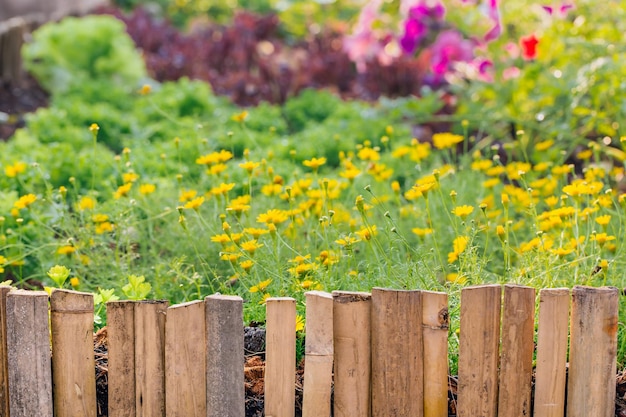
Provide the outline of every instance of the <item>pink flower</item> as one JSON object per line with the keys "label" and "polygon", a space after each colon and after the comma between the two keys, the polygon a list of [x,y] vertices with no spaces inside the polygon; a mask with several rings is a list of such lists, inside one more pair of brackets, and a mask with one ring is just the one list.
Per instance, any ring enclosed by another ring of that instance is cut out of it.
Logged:
{"label": "pink flower", "polygon": [[504,81],[520,77],[521,72],[518,67],[513,66],[503,70],[502,76]]}
{"label": "pink flower", "polygon": [[559,18],[565,18],[570,10],[574,8],[574,4],[572,3],[562,2],[559,6],[545,5],[542,6],[545,11],[550,15]]}

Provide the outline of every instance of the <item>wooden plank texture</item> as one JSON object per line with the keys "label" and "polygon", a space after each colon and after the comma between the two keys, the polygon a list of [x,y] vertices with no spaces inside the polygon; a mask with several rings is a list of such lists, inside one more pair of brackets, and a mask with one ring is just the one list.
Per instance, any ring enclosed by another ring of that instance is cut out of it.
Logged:
{"label": "wooden plank texture", "polygon": [[449,327],[448,294],[440,292],[422,291],[424,363],[424,417],[448,417],[448,335]]}
{"label": "wooden plank texture", "polygon": [[136,417],[135,396],[135,334],[134,301],[115,301],[107,303],[108,370],[108,417]]}
{"label": "wooden plank texture", "polygon": [[457,413],[458,417],[496,417],[497,413],[498,387],[498,372],[501,302],[501,285],[484,285],[464,288],[461,294],[460,332],[458,370],[458,394]]}
{"label": "wooden plank texture", "polygon": [[303,417],[329,417],[331,413],[331,400],[333,353],[333,303],[331,294],[319,291],[311,291],[306,293],[306,334],[303,403],[302,409]]}
{"label": "wooden plank texture", "polygon": [[540,294],[536,362],[536,371],[534,405],[534,417],[563,417],[565,410],[565,394],[566,370],[569,328],[568,324],[569,318],[570,292],[566,287],[557,289],[541,289]]}
{"label": "wooden plank texture", "polygon": [[374,288],[371,295],[371,338],[372,376],[371,386],[372,416],[377,417],[423,417],[423,350],[422,327],[422,295],[420,291],[403,291]]}
{"label": "wooden plank texture", "polygon": [[165,330],[165,395],[166,413],[168,417],[206,417],[206,340],[205,309],[204,302],[199,300],[170,307],[167,311]]}
{"label": "wooden plank texture", "polygon": [[597,288],[577,286],[572,289],[572,309],[571,318],[569,372],[567,398],[567,417],[611,417],[615,416],[616,364],[618,314],[618,305],[619,297],[617,288]]}
{"label": "wooden plank texture", "polygon": [[498,417],[505,417],[530,416],[531,412],[532,372],[533,365],[534,341],[535,289],[530,287],[508,284],[504,288],[504,304],[502,322],[502,343],[500,361],[500,369],[498,411]]}
{"label": "wooden plank texture", "polygon": [[265,388],[265,417],[293,417],[295,413],[295,335],[296,313],[295,299],[286,297],[267,298],[266,305],[266,363],[264,380]]}
{"label": "wooden plank texture", "polygon": [[333,291],[333,315],[334,349],[335,360],[334,367],[334,378],[335,376],[333,415],[337,417],[369,417],[371,405],[370,387],[371,365],[371,298],[370,293]]}
{"label": "wooden plank texture", "polygon": [[53,417],[51,364],[50,357],[50,336],[48,322],[48,293],[41,291],[32,291],[16,290],[8,293],[6,301],[7,339],[9,388],[10,417]]}
{"label": "wooden plank texture", "polygon": [[93,328],[94,330],[94,305],[93,294],[64,290],[54,290],[50,298],[51,320],[54,413],[55,417],[96,417],[96,390]]}
{"label": "wooden plank texture", "polygon": [[7,286],[0,286],[0,417],[9,417],[9,393],[8,370],[7,356],[6,307],[6,300],[7,294],[11,291],[11,287]]}
{"label": "wooden plank texture", "polygon": [[166,312],[168,305],[167,301],[143,301],[135,303],[135,408],[137,417],[165,417],[165,374],[164,357]]}
{"label": "wooden plank texture", "polygon": [[245,417],[244,344],[243,305],[242,297],[221,295],[216,294],[205,298],[206,330],[206,356],[207,390],[206,394],[207,402],[207,417]]}

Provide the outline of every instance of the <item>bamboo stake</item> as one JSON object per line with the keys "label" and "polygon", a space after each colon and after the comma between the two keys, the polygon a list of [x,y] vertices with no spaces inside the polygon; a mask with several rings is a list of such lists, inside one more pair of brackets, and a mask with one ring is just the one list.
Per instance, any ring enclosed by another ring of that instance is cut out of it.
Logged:
{"label": "bamboo stake", "polygon": [[532,364],[534,348],[534,339],[535,288],[508,284],[504,288],[504,305],[502,321],[502,343],[500,363],[499,395],[498,406],[498,417],[504,417],[528,416],[531,414]]}
{"label": "bamboo stake", "polygon": [[264,380],[265,386],[265,416],[270,417],[293,417],[295,413],[295,335],[296,313],[295,299],[286,297],[267,298],[266,305],[266,327],[266,363]]}
{"label": "bamboo stake", "polygon": [[54,401],[54,417],[96,417],[96,390],[93,330],[94,316],[94,302],[92,294],[63,290],[53,290],[50,299],[51,317],[53,389]]}
{"label": "bamboo stake", "polygon": [[203,301],[196,301],[169,307],[167,311],[165,329],[165,381],[166,413],[168,417],[206,417],[206,350],[205,307]]}
{"label": "bamboo stake", "polygon": [[615,391],[618,309],[618,289],[611,287],[596,288],[577,286],[572,290],[572,307],[570,349],[570,361],[567,400],[567,417],[583,417],[587,416],[602,417],[613,417],[615,412]]}
{"label": "bamboo stake", "polygon": [[240,297],[215,294],[205,298],[206,330],[206,379],[207,417],[245,417],[244,341],[243,320],[243,301]]}
{"label": "bamboo stake", "polygon": [[167,301],[143,301],[135,304],[135,407],[137,417],[165,417],[165,383],[164,356],[166,311],[168,305]]}
{"label": "bamboo stake", "polygon": [[422,327],[422,297],[420,291],[401,291],[373,288],[371,298],[371,315],[372,399],[372,416],[377,417],[423,416],[423,350]]}
{"label": "bamboo stake", "polygon": [[565,409],[565,390],[568,341],[568,327],[570,296],[570,290],[565,288],[557,289],[541,289],[540,294],[539,315],[537,345],[537,357],[534,405],[534,417],[563,417]]}
{"label": "bamboo stake", "polygon": [[332,375],[333,359],[333,303],[331,294],[319,291],[311,291],[306,293],[306,335],[303,402],[302,412],[304,417],[329,417],[331,412],[330,406],[331,402]]}
{"label": "bamboo stake", "polygon": [[335,360],[334,367],[335,382],[333,416],[338,417],[369,417],[371,404],[370,389],[371,363],[371,320],[370,316],[371,304],[371,295],[367,293],[333,291],[333,315],[334,349]]}
{"label": "bamboo stake", "polygon": [[449,326],[448,297],[446,293],[440,292],[422,291],[423,325],[424,367],[424,417],[448,417],[448,330]]}
{"label": "bamboo stake", "polygon": [[32,291],[17,290],[8,292],[6,302],[7,339],[9,390],[10,417],[53,417],[51,364],[50,357],[50,336],[48,322],[48,293],[41,291]]}
{"label": "bamboo stake", "polygon": [[107,313],[108,361],[108,417],[136,417],[135,391],[135,334],[134,301],[113,301],[106,304]]}
{"label": "bamboo stake", "polygon": [[7,351],[7,331],[6,308],[6,300],[7,294],[11,291],[11,287],[7,286],[0,286],[0,417],[9,417],[9,387],[8,374]]}
{"label": "bamboo stake", "polygon": [[459,379],[457,412],[458,417],[495,417],[497,413],[498,385],[498,372],[501,296],[501,285],[485,285],[465,288],[461,292],[461,304],[459,352],[458,367]]}

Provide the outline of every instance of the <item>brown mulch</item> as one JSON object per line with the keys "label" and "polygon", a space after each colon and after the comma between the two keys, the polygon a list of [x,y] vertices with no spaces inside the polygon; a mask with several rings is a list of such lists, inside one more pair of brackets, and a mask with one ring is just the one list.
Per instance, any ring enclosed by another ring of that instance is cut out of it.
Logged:
{"label": "brown mulch", "polygon": [[[265,367],[264,352],[258,349],[258,340],[262,328],[246,328],[245,349],[247,353],[244,367],[245,383],[245,401],[246,417],[264,417],[264,373]],[[98,417],[108,417],[107,364],[108,359],[107,352],[107,338],[106,327],[95,333],[94,339],[96,370],[96,387],[97,393]],[[626,417],[626,370],[618,373],[616,377],[616,397],[615,402],[616,406],[615,417]],[[297,365],[295,391],[296,397],[295,408],[297,417],[302,417],[303,386],[304,378],[304,359]],[[456,411],[458,380],[456,376],[449,376],[448,411],[449,417],[456,417]]]}

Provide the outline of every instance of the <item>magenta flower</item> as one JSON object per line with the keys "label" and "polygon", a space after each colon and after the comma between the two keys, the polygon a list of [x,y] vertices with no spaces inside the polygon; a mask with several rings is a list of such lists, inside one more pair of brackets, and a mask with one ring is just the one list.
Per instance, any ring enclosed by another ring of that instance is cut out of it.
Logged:
{"label": "magenta flower", "polygon": [[472,62],[474,45],[470,40],[464,39],[460,33],[454,30],[448,30],[440,33],[433,45],[431,51],[431,68],[436,77],[440,79],[448,72],[452,70],[455,62]]}
{"label": "magenta flower", "polygon": [[430,6],[421,1],[421,3],[409,9],[407,20],[405,22],[404,33],[400,40],[400,44],[404,52],[408,54],[414,53],[421,41],[428,35],[429,27],[434,25],[438,21],[442,20],[445,15],[445,8],[440,2]]}
{"label": "magenta flower", "polygon": [[559,6],[545,5],[542,6],[545,11],[552,16],[560,18],[565,18],[570,10],[574,8],[574,4],[572,3],[562,2]]}

